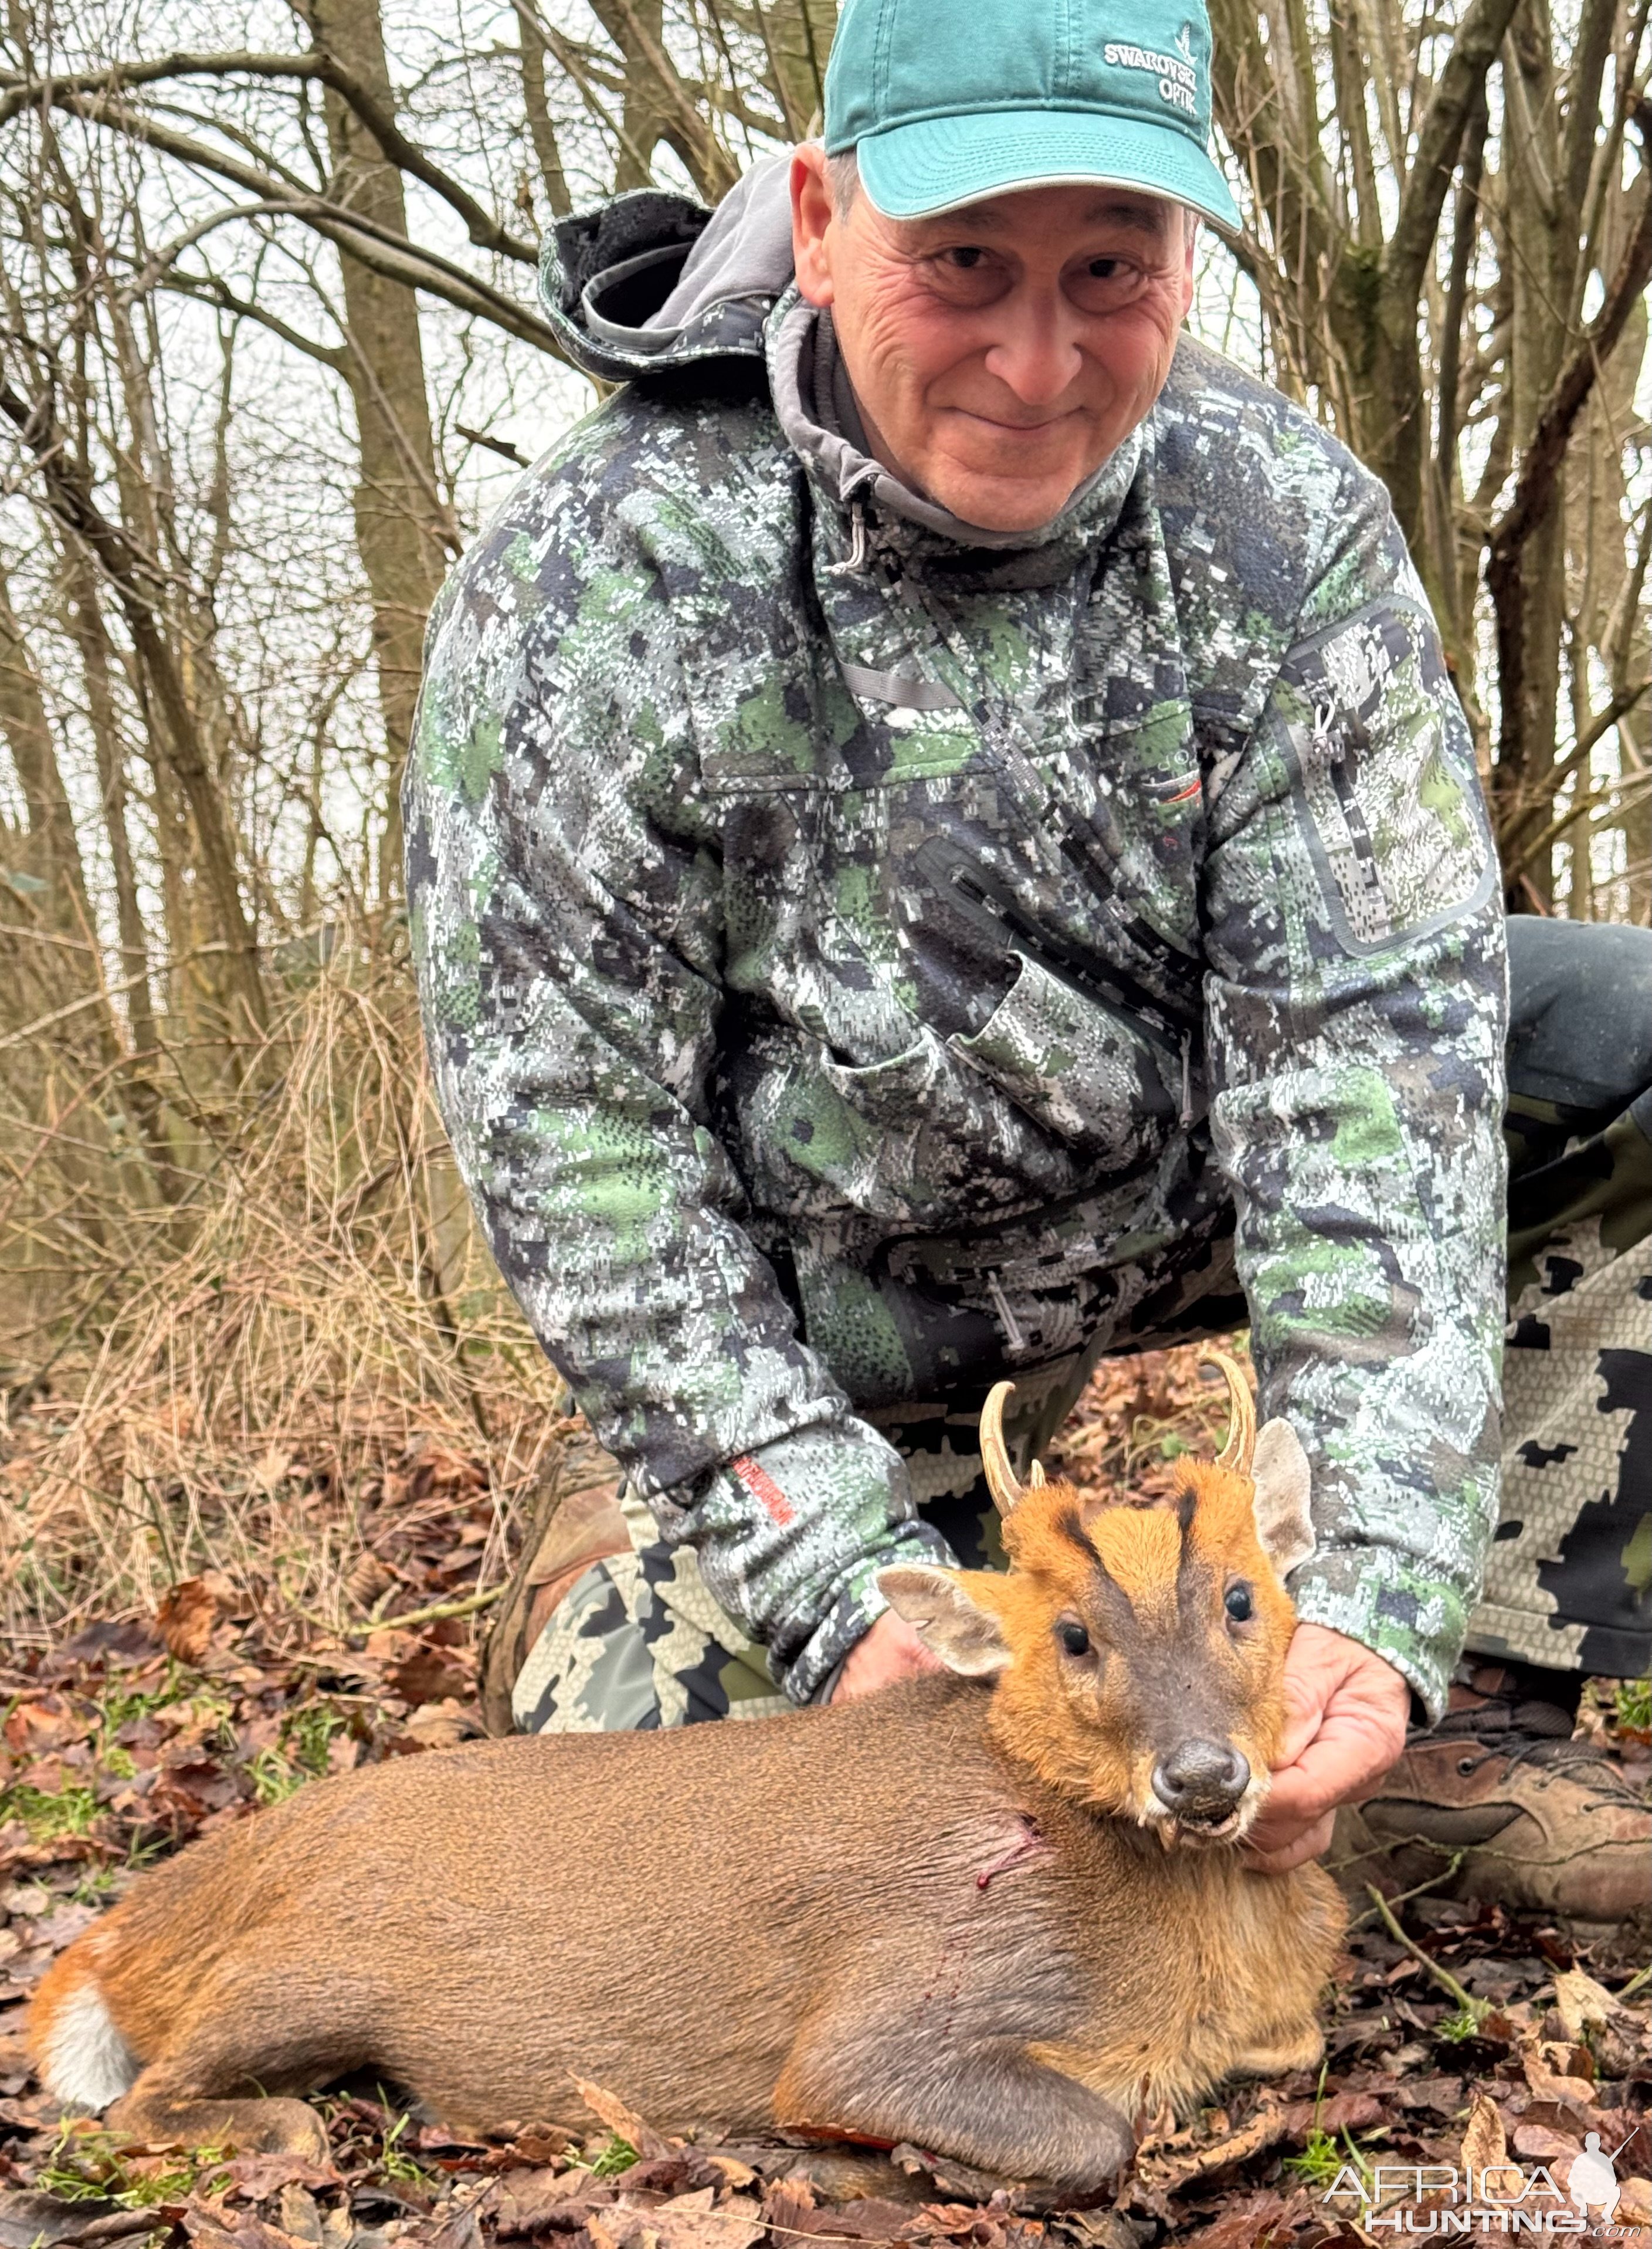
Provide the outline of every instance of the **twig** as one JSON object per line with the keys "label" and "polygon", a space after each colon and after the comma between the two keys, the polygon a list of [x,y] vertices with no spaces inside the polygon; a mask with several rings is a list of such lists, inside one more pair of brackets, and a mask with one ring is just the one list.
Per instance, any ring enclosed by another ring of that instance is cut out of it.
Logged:
{"label": "twig", "polygon": [[[1397,1906],[1427,1892],[1454,1876],[1461,1866],[1466,1852],[1458,1850],[1443,1871],[1388,1901],[1390,1907]],[[1361,1926],[1369,1916],[1371,1909],[1368,1909],[1349,1924],[1350,1931]]]}
{"label": "twig", "polygon": [[1368,1893],[1393,1937],[1412,1955],[1446,1993],[1455,1999],[1463,2011],[1477,2022],[1490,2011],[1489,2003],[1477,1999],[1404,1933],[1381,1892],[1373,1884],[1366,1884]]}
{"label": "twig", "polygon": [[345,1627],[342,1636],[347,1639],[366,1638],[375,1631],[405,1629],[435,1622],[460,1619],[481,1612],[502,1597],[508,1588],[508,1579],[485,1591],[456,1600],[435,1604],[399,1616]]}

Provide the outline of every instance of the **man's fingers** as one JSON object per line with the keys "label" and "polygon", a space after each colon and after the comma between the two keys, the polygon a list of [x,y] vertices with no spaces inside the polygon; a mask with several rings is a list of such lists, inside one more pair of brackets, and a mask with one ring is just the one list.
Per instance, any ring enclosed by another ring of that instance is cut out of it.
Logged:
{"label": "man's fingers", "polygon": [[1334,1812],[1326,1812],[1315,1822],[1283,1837],[1276,1847],[1270,1847],[1274,1841],[1265,1821],[1259,1819],[1246,1845],[1254,1870],[1271,1874],[1283,1874],[1321,1854],[1331,1844],[1334,1826]]}
{"label": "man's fingers", "polygon": [[1326,1683],[1322,1679],[1306,1677],[1287,1668],[1283,1683],[1287,1717],[1275,1761],[1276,1770],[1294,1765],[1320,1730],[1326,1704]]}

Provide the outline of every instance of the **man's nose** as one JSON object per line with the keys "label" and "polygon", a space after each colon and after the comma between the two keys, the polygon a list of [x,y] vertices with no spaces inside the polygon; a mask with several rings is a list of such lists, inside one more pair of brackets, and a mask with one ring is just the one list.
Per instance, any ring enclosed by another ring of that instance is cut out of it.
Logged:
{"label": "man's nose", "polygon": [[1077,338],[1077,326],[1058,292],[1049,298],[1016,298],[1005,309],[1005,322],[985,359],[986,370],[1006,385],[1020,403],[1030,408],[1048,407],[1064,396],[1079,374],[1082,358]]}

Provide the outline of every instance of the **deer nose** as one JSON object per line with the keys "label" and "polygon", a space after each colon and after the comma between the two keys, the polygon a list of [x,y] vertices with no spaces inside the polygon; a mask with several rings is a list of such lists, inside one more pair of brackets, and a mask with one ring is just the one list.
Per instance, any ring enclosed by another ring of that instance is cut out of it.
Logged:
{"label": "deer nose", "polygon": [[1227,1745],[1196,1738],[1183,1743],[1155,1765],[1152,1778],[1154,1790],[1169,1809],[1179,1815],[1218,1816],[1231,1809],[1247,1788],[1251,1770],[1245,1757]]}

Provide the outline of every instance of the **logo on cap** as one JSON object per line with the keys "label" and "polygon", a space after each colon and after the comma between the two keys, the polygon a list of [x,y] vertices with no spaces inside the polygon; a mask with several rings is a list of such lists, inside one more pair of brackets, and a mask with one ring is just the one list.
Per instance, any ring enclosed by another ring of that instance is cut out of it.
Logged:
{"label": "logo on cap", "polygon": [[1190,23],[1184,23],[1175,42],[1176,48],[1189,65],[1193,62],[1192,45],[1193,41],[1193,28]]}

